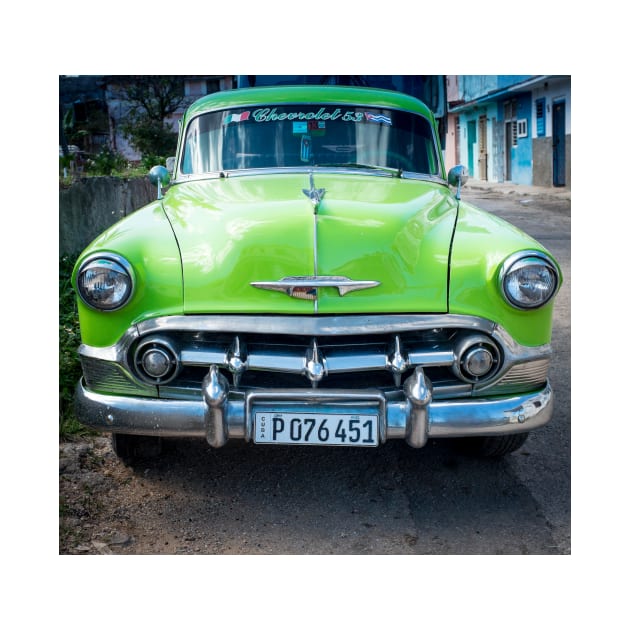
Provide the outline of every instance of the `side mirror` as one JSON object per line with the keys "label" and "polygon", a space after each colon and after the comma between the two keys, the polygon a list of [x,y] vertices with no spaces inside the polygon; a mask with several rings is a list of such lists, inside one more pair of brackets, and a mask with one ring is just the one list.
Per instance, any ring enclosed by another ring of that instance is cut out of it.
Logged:
{"label": "side mirror", "polygon": [[449,170],[448,177],[448,184],[452,186],[457,187],[456,198],[458,201],[461,197],[460,194],[462,186],[467,182],[468,178],[468,173],[466,167],[460,164],[455,166]]}
{"label": "side mirror", "polygon": [[153,185],[157,186],[158,191],[157,195],[157,199],[163,199],[162,190],[162,186],[167,186],[170,182],[170,175],[168,170],[164,166],[158,165],[152,168],[149,173],[149,180]]}

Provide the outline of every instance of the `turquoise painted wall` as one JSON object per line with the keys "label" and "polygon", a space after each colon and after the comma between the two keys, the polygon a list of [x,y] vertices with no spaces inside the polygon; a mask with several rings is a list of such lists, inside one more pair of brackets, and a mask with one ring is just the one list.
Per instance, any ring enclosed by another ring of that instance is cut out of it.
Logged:
{"label": "turquoise painted wall", "polygon": [[[531,94],[520,95],[517,99],[517,120],[526,120],[527,128],[527,135],[524,137],[518,137],[516,146],[511,148],[511,179],[506,172],[506,178],[517,184],[530,185],[533,183],[533,165],[532,122],[531,117],[532,105]],[[500,116],[503,117],[503,108],[499,107]]]}

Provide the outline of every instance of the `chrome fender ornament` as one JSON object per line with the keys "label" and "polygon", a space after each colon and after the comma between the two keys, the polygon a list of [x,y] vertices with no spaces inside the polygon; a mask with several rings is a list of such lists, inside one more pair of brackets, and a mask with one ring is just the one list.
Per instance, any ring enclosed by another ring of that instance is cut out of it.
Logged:
{"label": "chrome fender ornament", "polygon": [[338,292],[341,297],[353,291],[361,290],[375,287],[380,285],[379,281],[359,280],[352,280],[344,276],[293,276],[289,277],[285,277],[277,281],[269,281],[251,282],[250,285],[256,288],[281,292],[291,297],[310,300],[315,300],[317,296],[317,289],[325,287],[330,287],[337,288]]}

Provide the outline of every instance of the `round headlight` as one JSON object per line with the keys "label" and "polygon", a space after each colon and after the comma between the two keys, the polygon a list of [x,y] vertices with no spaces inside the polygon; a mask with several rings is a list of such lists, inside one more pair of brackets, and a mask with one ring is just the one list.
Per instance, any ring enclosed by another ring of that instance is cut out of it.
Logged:
{"label": "round headlight", "polygon": [[77,275],[77,289],[80,297],[86,304],[95,309],[108,311],[120,308],[128,301],[132,293],[133,283],[129,264],[123,259],[119,257],[108,256],[91,258],[84,262]]}
{"label": "round headlight", "polygon": [[503,267],[500,277],[502,292],[506,300],[512,305],[520,309],[532,309],[540,307],[547,303],[555,294],[558,287],[559,275],[555,264],[548,258],[540,253],[521,253],[507,260]]}

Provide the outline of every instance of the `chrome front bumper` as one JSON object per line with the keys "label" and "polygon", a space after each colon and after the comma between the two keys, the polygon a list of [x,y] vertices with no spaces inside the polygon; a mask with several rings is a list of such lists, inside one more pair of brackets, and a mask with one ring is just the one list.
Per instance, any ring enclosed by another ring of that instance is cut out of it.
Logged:
{"label": "chrome front bumper", "polygon": [[411,447],[423,447],[429,438],[487,436],[530,431],[544,425],[550,420],[553,406],[553,394],[549,384],[537,392],[497,398],[470,398],[432,401],[432,386],[419,366],[405,382],[402,391],[387,393],[377,390],[327,390],[323,389],[263,390],[231,390],[226,380],[213,365],[203,382],[202,395],[199,400],[181,400],[104,395],[88,391],[81,380],[78,385],[75,398],[75,412],[80,422],[98,431],[150,435],[192,437],[204,437],[212,447],[221,447],[230,439],[253,440],[253,415],[257,407],[279,405],[285,408],[308,409],[310,413],[330,413],[331,408],[349,413],[364,413],[371,410],[379,413],[379,442],[391,439],[405,439]]}

